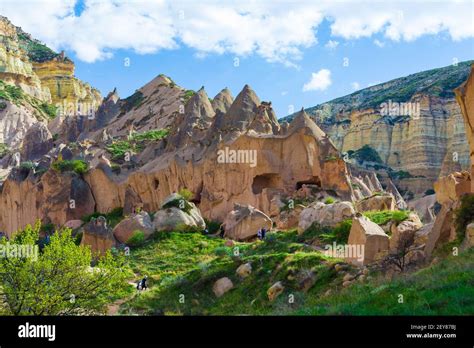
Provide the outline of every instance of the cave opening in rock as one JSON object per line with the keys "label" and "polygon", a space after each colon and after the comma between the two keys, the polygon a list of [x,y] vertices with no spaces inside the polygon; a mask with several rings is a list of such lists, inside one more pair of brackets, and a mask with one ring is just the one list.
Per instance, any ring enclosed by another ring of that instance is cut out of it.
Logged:
{"label": "cave opening in rock", "polygon": [[309,180],[299,181],[296,183],[296,190],[302,189],[303,185],[315,185],[319,187],[321,187],[321,181],[319,177],[315,176],[313,176],[312,179]]}
{"label": "cave opening in rock", "polygon": [[266,188],[281,188],[282,184],[282,181],[280,175],[275,173],[267,173],[269,174],[264,174],[255,176],[253,180],[252,189],[253,193],[255,194],[259,194]]}
{"label": "cave opening in rock", "polygon": [[153,182],[154,189],[157,190],[158,190],[159,186],[159,180],[155,178]]}
{"label": "cave opening in rock", "polygon": [[191,200],[191,202],[197,205],[199,205],[201,202],[201,197],[203,189],[203,183],[201,182]]}

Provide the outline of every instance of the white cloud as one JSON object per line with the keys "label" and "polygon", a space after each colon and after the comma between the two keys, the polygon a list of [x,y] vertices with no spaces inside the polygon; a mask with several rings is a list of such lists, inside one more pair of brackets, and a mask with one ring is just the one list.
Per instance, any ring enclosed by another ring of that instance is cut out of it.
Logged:
{"label": "white cloud", "polygon": [[351,88],[355,91],[359,90],[360,88],[360,83],[358,82],[352,82],[351,84]]}
{"label": "white cloud", "polygon": [[375,45],[381,48],[383,48],[385,45],[385,43],[380,41],[381,40],[375,39],[374,42]]}
{"label": "white cloud", "polygon": [[325,48],[332,50],[336,49],[339,44],[339,42],[334,40],[330,40],[325,44]]}
{"label": "white cloud", "polygon": [[331,74],[330,70],[326,69],[321,69],[317,73],[313,73],[312,72],[310,81],[303,86],[303,92],[319,90],[322,91],[327,89],[332,83],[331,78]]}
{"label": "white cloud", "polygon": [[277,62],[294,67],[302,57],[304,49],[317,44],[317,29],[325,18],[329,20],[332,38],[325,44],[329,48],[337,46],[336,38],[355,39],[379,34],[391,41],[412,41],[424,35],[446,33],[454,40],[474,37],[474,27],[472,23],[472,2],[468,0],[446,1],[442,2],[412,1],[371,2],[363,0],[347,0],[342,2],[301,0],[297,2],[255,1],[229,1],[206,0],[197,2],[182,0],[85,0],[85,10],[77,17],[74,12],[75,0],[1,0],[0,5],[0,14],[7,16],[17,25],[54,48],[74,51],[82,61],[91,62],[112,57],[114,52],[119,49],[131,50],[144,54],[187,46],[195,50],[198,57],[204,57],[208,54],[221,54],[228,53],[239,56],[256,54],[270,62]]}

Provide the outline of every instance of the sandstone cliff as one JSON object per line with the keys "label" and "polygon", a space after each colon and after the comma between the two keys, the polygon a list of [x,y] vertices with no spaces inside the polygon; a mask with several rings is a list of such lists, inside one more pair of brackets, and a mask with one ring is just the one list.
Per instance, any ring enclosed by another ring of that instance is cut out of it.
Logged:
{"label": "sandstone cliff", "polygon": [[431,187],[438,177],[467,168],[469,164],[469,151],[465,138],[465,131],[460,108],[454,97],[453,89],[461,84],[467,77],[470,67],[470,62],[464,62],[457,65],[418,73],[364,89],[347,96],[336,99],[306,110],[329,136],[340,151],[347,152],[357,151],[367,145],[377,152],[380,157],[380,162],[367,161],[363,166],[378,170],[382,177],[387,175],[387,170],[398,187],[405,193],[409,191],[416,195],[422,195]]}

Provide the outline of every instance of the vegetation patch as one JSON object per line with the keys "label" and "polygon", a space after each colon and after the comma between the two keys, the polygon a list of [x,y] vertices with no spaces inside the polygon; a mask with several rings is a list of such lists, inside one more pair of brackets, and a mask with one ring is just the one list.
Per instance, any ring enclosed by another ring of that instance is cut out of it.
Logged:
{"label": "vegetation patch", "polygon": [[377,151],[370,146],[371,145],[366,144],[361,148],[355,151],[351,150],[348,151],[349,158],[355,158],[360,165],[364,162],[371,162],[383,164],[383,162]]}
{"label": "vegetation patch", "polygon": [[88,170],[88,165],[85,161],[81,160],[59,160],[59,159],[54,162],[51,165],[53,169],[57,171],[62,173],[67,172],[74,172],[80,175],[81,175],[85,174]]}
{"label": "vegetation patch", "polygon": [[467,225],[474,221],[474,194],[466,194],[461,197],[461,205],[455,212],[455,223],[457,238],[458,240],[462,240],[464,238]]}
{"label": "vegetation patch", "polygon": [[93,218],[97,218],[101,216],[105,217],[109,226],[113,228],[114,227],[121,221],[124,219],[123,210],[122,206],[114,209],[112,211],[108,213],[104,213],[96,212],[92,214],[86,216],[81,219],[85,223],[90,222]]}
{"label": "vegetation patch", "polygon": [[[404,274],[391,281],[387,281],[382,277],[377,277],[366,283],[355,284],[347,288],[341,289],[331,295],[318,298],[306,308],[299,309],[292,313],[296,315],[467,315],[474,312],[474,288],[471,283],[474,276],[474,248],[456,256],[451,256],[434,265],[410,274]],[[401,293],[404,299],[404,303],[399,303],[398,299]]]}

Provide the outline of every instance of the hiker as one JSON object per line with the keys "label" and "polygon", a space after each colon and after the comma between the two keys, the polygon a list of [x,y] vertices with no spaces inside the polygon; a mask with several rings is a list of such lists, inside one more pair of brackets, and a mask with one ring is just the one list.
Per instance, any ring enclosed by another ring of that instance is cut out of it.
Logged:
{"label": "hiker", "polygon": [[258,239],[261,240],[262,240],[262,233],[261,229],[258,229],[257,236]]}
{"label": "hiker", "polygon": [[220,228],[220,237],[223,238],[224,238],[225,233],[225,229],[223,225],[221,225]]}
{"label": "hiker", "polygon": [[264,240],[266,235],[266,231],[267,232],[265,228],[262,228],[261,231],[261,236],[262,240]]}
{"label": "hiker", "polygon": [[147,276],[144,277],[144,278],[138,281],[137,286],[137,290],[143,290],[147,289],[147,283],[146,285],[147,280]]}

